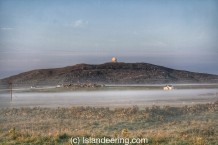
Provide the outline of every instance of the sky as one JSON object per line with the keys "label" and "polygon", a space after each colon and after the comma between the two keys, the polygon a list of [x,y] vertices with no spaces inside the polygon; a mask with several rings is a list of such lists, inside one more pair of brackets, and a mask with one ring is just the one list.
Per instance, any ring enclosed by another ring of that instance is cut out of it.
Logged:
{"label": "sky", "polygon": [[218,74],[218,0],[0,0],[0,78],[35,69],[64,67],[82,63],[93,64],[100,64],[109,62],[113,56],[117,57],[119,62],[142,62],[165,66],[176,69],[207,73]]}

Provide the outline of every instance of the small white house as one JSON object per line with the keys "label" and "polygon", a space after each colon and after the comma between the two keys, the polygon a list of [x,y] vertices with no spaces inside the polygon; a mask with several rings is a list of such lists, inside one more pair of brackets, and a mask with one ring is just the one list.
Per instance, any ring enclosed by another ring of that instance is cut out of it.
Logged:
{"label": "small white house", "polygon": [[171,85],[167,85],[163,87],[163,90],[173,90],[175,88]]}
{"label": "small white house", "polygon": [[62,85],[57,85],[56,88],[58,88],[62,87]]}

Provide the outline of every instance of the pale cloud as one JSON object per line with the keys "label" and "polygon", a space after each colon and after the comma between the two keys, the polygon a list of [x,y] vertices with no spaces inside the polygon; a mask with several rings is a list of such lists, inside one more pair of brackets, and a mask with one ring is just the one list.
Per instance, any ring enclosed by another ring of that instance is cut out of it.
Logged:
{"label": "pale cloud", "polygon": [[87,26],[88,22],[89,21],[85,21],[81,19],[77,20],[73,22],[73,27],[76,28],[81,28]]}
{"label": "pale cloud", "polygon": [[1,27],[0,30],[13,30],[15,28],[9,27]]}

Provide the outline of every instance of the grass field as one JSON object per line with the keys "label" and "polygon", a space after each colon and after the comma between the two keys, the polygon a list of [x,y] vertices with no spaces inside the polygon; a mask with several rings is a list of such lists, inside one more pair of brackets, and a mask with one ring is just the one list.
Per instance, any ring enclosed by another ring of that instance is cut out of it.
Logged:
{"label": "grass field", "polygon": [[13,144],[70,144],[69,140],[72,137],[105,137],[112,138],[116,137],[131,138],[148,138],[148,144],[151,145],[213,145],[218,144],[218,101],[210,104],[200,104],[191,106],[175,107],[166,106],[162,107],[156,106],[140,108],[136,106],[128,108],[117,108],[113,109],[107,108],[82,107],[60,108],[42,108],[38,107],[32,108],[6,108],[0,110],[0,144],[10,145]]}

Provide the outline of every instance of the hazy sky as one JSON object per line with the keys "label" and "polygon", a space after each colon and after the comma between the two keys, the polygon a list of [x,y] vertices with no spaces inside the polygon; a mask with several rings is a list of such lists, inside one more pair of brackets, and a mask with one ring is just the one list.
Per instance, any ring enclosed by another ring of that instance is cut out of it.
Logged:
{"label": "hazy sky", "polygon": [[80,63],[97,64],[108,62],[114,55],[120,62],[146,62],[173,68],[192,71],[218,74],[218,0],[0,0],[0,78],[33,69],[44,68],[62,67]]}

